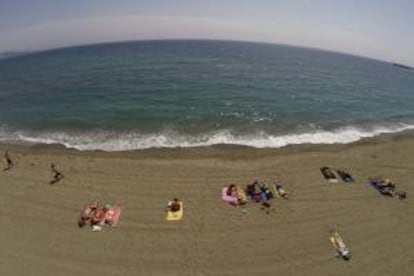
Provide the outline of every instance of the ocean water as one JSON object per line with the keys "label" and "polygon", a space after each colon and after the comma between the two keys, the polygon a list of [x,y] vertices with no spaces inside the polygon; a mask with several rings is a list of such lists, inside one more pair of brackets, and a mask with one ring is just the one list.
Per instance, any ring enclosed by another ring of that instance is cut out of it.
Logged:
{"label": "ocean water", "polygon": [[314,143],[350,143],[366,137],[414,129],[414,71],[406,70],[381,61],[324,51],[279,45],[239,42],[179,40],[116,43],[67,48],[29,54],[0,60],[0,141],[11,143],[56,143],[82,150],[100,149],[110,151],[129,150],[156,147],[186,147],[219,144],[236,144],[257,147],[280,147],[291,144]]}

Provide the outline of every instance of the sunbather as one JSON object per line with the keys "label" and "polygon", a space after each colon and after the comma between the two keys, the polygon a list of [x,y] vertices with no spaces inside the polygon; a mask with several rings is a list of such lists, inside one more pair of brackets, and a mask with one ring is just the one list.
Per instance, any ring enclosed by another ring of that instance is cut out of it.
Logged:
{"label": "sunbather", "polygon": [[[78,223],[79,227],[81,227],[85,226],[88,221],[92,226],[92,219],[95,215],[97,210],[100,206],[100,202],[96,201],[95,202],[84,208],[81,213]],[[96,222],[96,219],[95,220]]]}
{"label": "sunbather", "polygon": [[400,200],[401,198],[401,200],[406,198],[407,194],[407,193],[403,191],[400,191],[396,193],[396,195]]}
{"label": "sunbather", "polygon": [[388,179],[383,180],[381,177],[377,177],[373,178],[369,178],[370,184],[375,188],[383,195],[393,197],[400,199],[405,199],[407,195],[406,192],[402,191],[396,191],[395,188],[396,188],[395,184]]}
{"label": "sunbather", "polygon": [[338,175],[339,175],[344,182],[353,182],[354,180],[353,178],[349,173],[342,170],[337,170]]}
{"label": "sunbather", "polygon": [[288,195],[286,191],[284,190],[282,185],[278,184],[275,185],[277,193],[282,197],[286,199],[288,198]]}
{"label": "sunbather", "polygon": [[[239,205],[243,205],[247,203],[246,199],[246,195],[244,190],[240,187],[233,184],[231,184],[227,190],[227,194],[237,199],[237,204]],[[230,191],[230,195],[229,193]]]}
{"label": "sunbather", "polygon": [[369,178],[369,181],[373,184],[380,188],[384,188],[386,187],[394,189],[395,188],[395,184],[390,181],[389,179],[385,179],[385,180],[380,177],[375,177],[373,178]]}
{"label": "sunbather", "polygon": [[329,167],[324,167],[320,168],[320,170],[321,172],[325,178],[326,179],[330,182],[337,182],[337,178],[336,177],[332,171]]}
{"label": "sunbather", "polygon": [[102,206],[99,201],[96,201],[84,207],[81,212],[78,221],[78,225],[80,228],[84,226],[88,223],[92,228],[93,231],[100,231],[104,225],[115,226],[118,224],[121,212],[121,207],[117,204],[113,205],[107,204]]}
{"label": "sunbather", "polygon": [[380,192],[381,194],[393,197],[395,193],[394,189],[390,187],[382,187],[380,190]]}
{"label": "sunbather", "polygon": [[92,215],[97,207],[97,202],[94,203],[89,205],[90,206],[85,206],[81,213],[79,223],[79,227],[83,227],[86,223],[87,222],[91,220]]}
{"label": "sunbather", "polygon": [[174,198],[172,202],[167,206],[167,211],[176,212],[178,212],[180,209],[180,203],[178,198]]}
{"label": "sunbather", "polygon": [[264,199],[265,200],[269,200],[274,198],[274,195],[270,189],[266,184],[262,184],[261,186],[260,184],[260,188],[262,192],[262,196]]}
{"label": "sunbather", "polygon": [[91,215],[90,219],[91,225],[101,225],[105,224],[105,215],[108,210],[105,206],[102,206],[98,205],[95,210],[91,213]]}
{"label": "sunbather", "polygon": [[395,184],[390,181],[389,179],[386,179],[382,181],[381,180],[380,184],[382,187],[386,187],[394,189],[395,188]]}
{"label": "sunbather", "polygon": [[338,232],[334,231],[330,239],[333,245],[337,251],[338,255],[339,256],[346,260],[350,260],[351,256],[351,254],[349,250],[345,244],[342,238],[339,234]]}
{"label": "sunbather", "polygon": [[246,186],[247,194],[251,199],[252,201],[257,202],[261,202],[262,200],[266,200],[265,195],[263,195],[263,192],[257,180],[256,179],[253,183]]}
{"label": "sunbather", "polygon": [[234,206],[238,206],[246,204],[245,196],[244,191],[240,190],[239,191],[235,184],[232,184],[227,187],[222,188],[222,199],[228,203]]}
{"label": "sunbather", "polygon": [[269,200],[273,199],[275,196],[273,192],[270,189],[265,183],[261,184],[260,185],[258,180],[256,180],[251,184],[247,185],[246,188],[247,194],[251,200],[258,203],[260,202],[265,203]]}
{"label": "sunbather", "polygon": [[228,196],[232,196],[237,198],[237,189],[235,185],[236,184],[231,184],[227,187],[227,191],[226,192]]}
{"label": "sunbather", "polygon": [[405,199],[406,199],[407,193],[403,191],[398,191],[398,192],[394,190],[395,189],[390,187],[386,187],[380,190],[381,194],[389,196],[400,199],[400,200]]}

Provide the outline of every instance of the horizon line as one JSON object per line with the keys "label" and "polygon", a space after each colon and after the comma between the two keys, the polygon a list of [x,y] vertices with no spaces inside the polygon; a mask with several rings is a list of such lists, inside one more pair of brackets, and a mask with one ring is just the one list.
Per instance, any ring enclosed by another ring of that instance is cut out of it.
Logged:
{"label": "horizon line", "polygon": [[[157,38],[141,39],[105,41],[71,45],[54,47],[35,50],[13,51],[14,50],[4,51],[0,52],[0,58],[5,59],[44,53],[68,49],[88,47],[101,45],[118,44],[140,42],[185,41],[201,41],[232,42],[245,43],[260,44],[298,48],[331,53],[366,59],[379,62],[390,64],[398,64],[405,65],[410,67],[414,67],[414,65],[409,64],[395,60],[388,60],[346,52],[324,48],[311,46],[290,44],[286,43],[282,43],[265,41],[251,40],[233,39],[211,38],[188,38],[184,37],[180,38],[167,38]],[[5,53],[5,57],[1,58]],[[10,54],[10,56],[6,55]]]}

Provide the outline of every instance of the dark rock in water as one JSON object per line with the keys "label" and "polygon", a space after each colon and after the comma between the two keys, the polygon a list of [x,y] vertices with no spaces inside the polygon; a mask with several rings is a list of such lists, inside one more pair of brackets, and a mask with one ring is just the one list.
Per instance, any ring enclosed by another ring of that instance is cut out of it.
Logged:
{"label": "dark rock in water", "polygon": [[397,63],[393,63],[391,64],[397,67],[404,68],[402,69],[407,69],[411,70],[414,69],[414,68],[409,66]]}

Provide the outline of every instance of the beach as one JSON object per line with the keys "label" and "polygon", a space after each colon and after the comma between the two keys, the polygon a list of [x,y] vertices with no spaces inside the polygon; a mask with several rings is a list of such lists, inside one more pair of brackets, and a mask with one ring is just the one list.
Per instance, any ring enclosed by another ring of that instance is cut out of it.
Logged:
{"label": "beach", "polygon": [[[412,201],[414,170],[414,136],[410,134],[396,137],[376,138],[345,145],[311,145],[293,146],[277,149],[258,149],[236,146],[220,146],[179,149],[156,149],[122,152],[76,151],[54,146],[22,146],[0,145],[2,155],[7,148],[15,166],[9,171],[0,173],[1,192],[0,239],[0,275],[241,275],[409,275],[414,269],[414,241],[412,237],[414,208]],[[240,208],[230,207],[220,199],[221,188],[233,183],[244,186],[257,178],[269,184],[275,179],[283,183],[290,196],[289,200],[278,198],[272,202],[272,210],[268,213],[260,209],[260,204],[249,203],[244,214]],[[77,218],[82,206],[96,199],[106,202],[121,204],[123,209],[120,225],[114,228],[106,227],[100,232],[92,232],[89,227],[78,229]],[[384,197],[368,185],[367,177],[380,175],[392,179],[400,190],[405,190],[409,198],[402,200]],[[352,184],[329,184],[322,176],[319,169],[324,166],[348,170],[357,180]],[[335,258],[335,252],[329,240],[330,230],[339,231],[353,254],[350,262]],[[174,197],[184,200],[184,215],[182,221],[168,222],[165,218],[165,205]],[[66,177],[54,185],[48,183],[52,178],[50,163],[55,163]]]}

